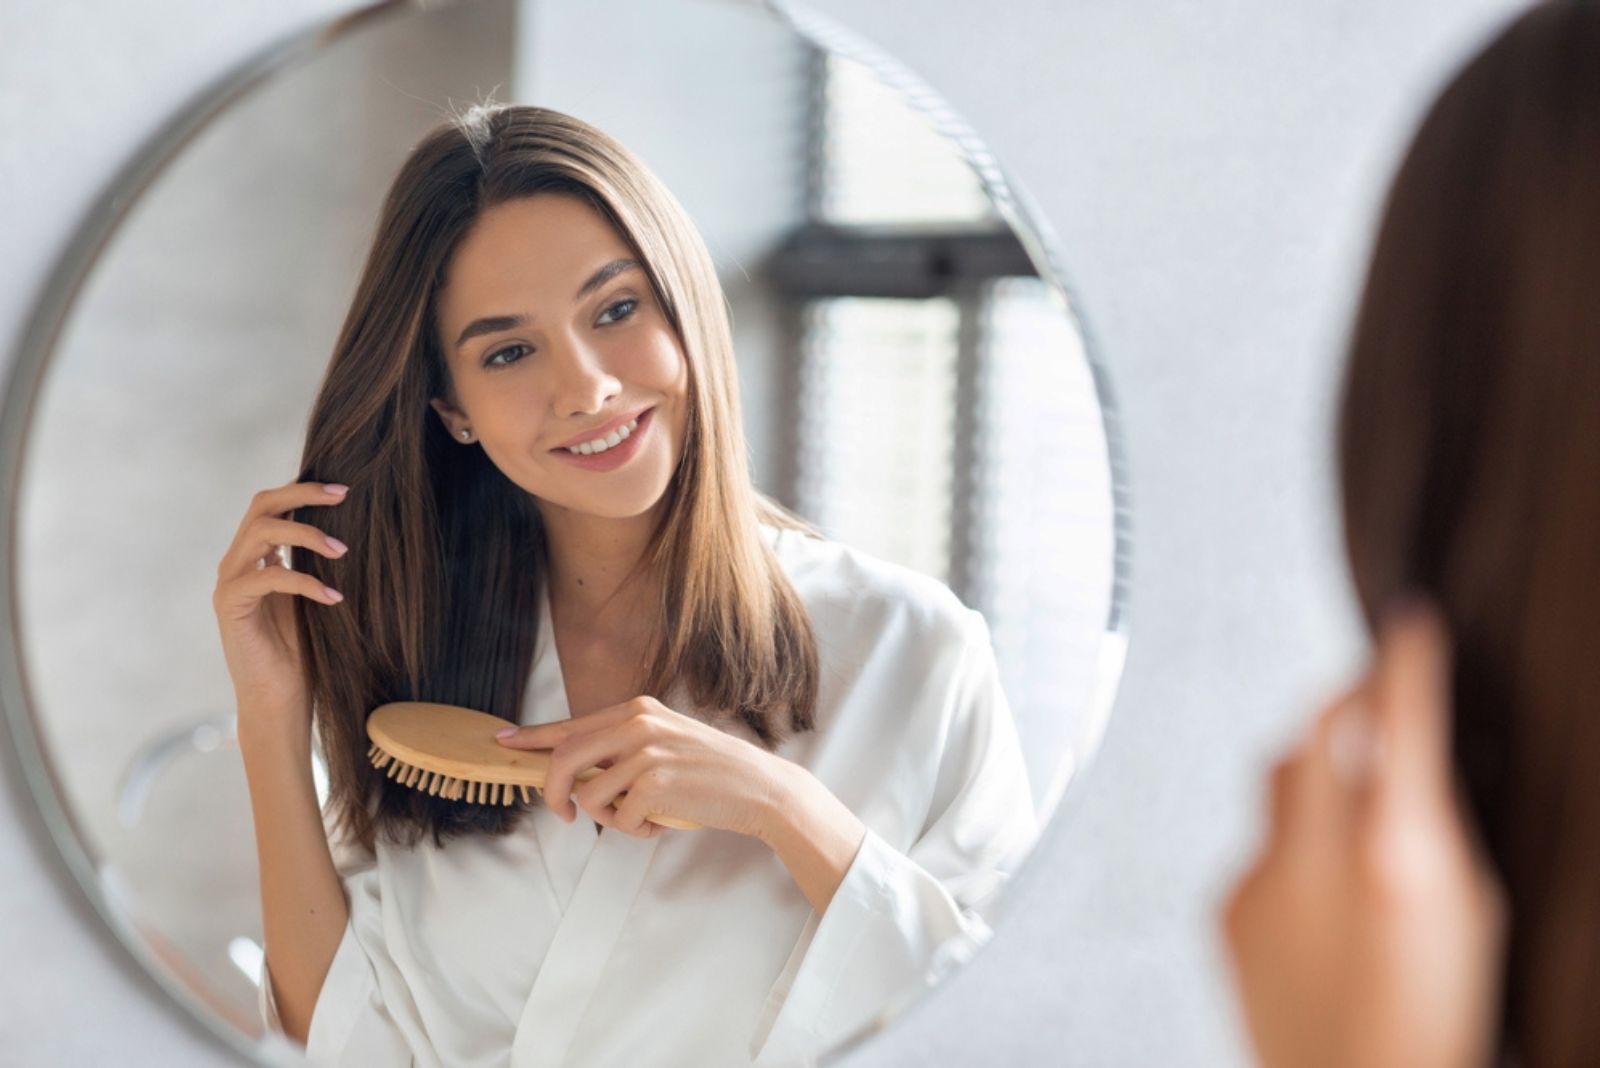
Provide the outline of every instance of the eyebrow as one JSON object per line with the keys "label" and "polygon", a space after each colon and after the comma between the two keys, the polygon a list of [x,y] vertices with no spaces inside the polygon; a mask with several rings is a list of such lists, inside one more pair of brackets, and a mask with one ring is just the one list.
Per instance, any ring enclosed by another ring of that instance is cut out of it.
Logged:
{"label": "eyebrow", "polygon": [[[521,315],[503,315],[479,318],[466,325],[454,345],[458,349],[468,341],[478,336],[506,331],[527,325],[532,317]],[[641,268],[641,264],[634,259],[621,258],[609,262],[598,269],[582,284],[573,298],[574,302],[581,300],[612,279],[628,270]]]}

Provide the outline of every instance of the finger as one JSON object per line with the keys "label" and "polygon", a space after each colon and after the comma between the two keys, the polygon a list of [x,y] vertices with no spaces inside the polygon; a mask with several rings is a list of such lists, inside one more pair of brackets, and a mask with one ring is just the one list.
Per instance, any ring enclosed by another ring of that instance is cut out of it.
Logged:
{"label": "finger", "polygon": [[1242,950],[1246,944],[1246,932],[1252,916],[1251,904],[1255,895],[1255,888],[1261,879],[1266,860],[1264,854],[1257,857],[1237,877],[1235,882],[1226,893],[1218,909],[1217,919],[1231,964],[1237,970]]}
{"label": "finger", "polygon": [[1384,893],[1422,898],[1435,892],[1444,873],[1468,871],[1474,862],[1472,837],[1455,792],[1451,745],[1451,693],[1452,651],[1445,621],[1436,608],[1419,600],[1390,613],[1380,633],[1374,671],[1375,713],[1383,758],[1376,778],[1367,836],[1367,871]]}
{"label": "finger", "polygon": [[1263,915],[1263,904],[1270,904],[1270,881],[1273,870],[1271,854],[1264,851],[1239,878],[1225,898],[1220,909],[1220,924],[1229,966],[1235,983],[1242,995],[1251,992],[1260,973],[1264,968],[1258,931]]}
{"label": "finger", "polygon": [[1242,1012],[1244,1029],[1260,1065],[1296,1063],[1282,1056],[1276,1035],[1286,1022],[1294,1020],[1293,1012],[1283,1012],[1283,922],[1274,906],[1285,888],[1272,884],[1277,873],[1260,867],[1245,876],[1224,904],[1222,922],[1228,972]]}
{"label": "finger", "polygon": [[325,605],[334,605],[342,602],[343,596],[336,589],[327,586],[308,573],[280,568],[267,568],[260,571],[251,571],[236,578],[219,583],[214,594],[214,607],[219,618],[225,620],[246,618],[255,612],[263,598],[273,593],[301,596]]}
{"label": "finger", "polygon": [[1359,690],[1344,694],[1330,703],[1316,718],[1306,749],[1304,786],[1306,811],[1316,823],[1316,833],[1344,836],[1350,829],[1359,794],[1364,788],[1364,778],[1350,776],[1348,745],[1349,732],[1360,728],[1365,716],[1364,703]]}
{"label": "finger", "polygon": [[1331,743],[1340,716],[1349,715],[1350,699],[1343,696],[1319,712],[1294,760],[1294,773],[1283,803],[1283,832],[1297,841],[1320,841],[1324,835],[1341,835],[1349,822],[1350,792],[1331,758]]}
{"label": "finger", "polygon": [[1292,859],[1298,863],[1325,853],[1329,844],[1341,840],[1348,828],[1350,801],[1345,787],[1328,756],[1328,739],[1334,720],[1349,698],[1333,702],[1317,716],[1306,736],[1275,768],[1272,776],[1270,809],[1271,821],[1267,839],[1267,850],[1279,859]]}
{"label": "finger", "polygon": [[1439,798],[1449,796],[1451,777],[1451,652],[1448,634],[1437,610],[1423,602],[1414,602],[1395,612],[1385,621],[1377,648],[1372,683],[1374,723],[1384,758],[1377,786],[1382,799],[1401,801],[1423,795]]}
{"label": "finger", "polygon": [[608,829],[612,827],[615,815],[615,811],[607,807],[594,811],[590,811],[585,809],[597,825]]}
{"label": "finger", "polygon": [[618,713],[625,706],[613,706],[602,711],[536,725],[525,725],[512,730],[504,730],[497,735],[497,739],[503,744],[520,749],[552,749],[573,737],[601,730],[614,725],[627,717]]}
{"label": "finger", "polygon": [[343,558],[348,548],[313,525],[275,518],[260,518],[242,531],[228,552],[218,570],[226,576],[257,570],[256,561],[273,554],[279,546],[285,545],[302,547],[331,559]]}
{"label": "finger", "polygon": [[1310,773],[1310,755],[1321,741],[1340,729],[1328,721],[1341,715],[1339,710],[1361,700],[1362,689],[1359,683],[1335,698],[1313,720],[1305,735],[1277,761],[1270,774],[1268,789],[1268,840],[1273,841],[1282,837],[1300,815],[1307,788],[1304,780]]}
{"label": "finger", "polygon": [[577,784],[573,792],[578,804],[596,820],[608,826],[616,811],[613,807],[614,800],[628,789],[637,777],[649,766],[649,761],[636,753],[632,758],[604,770],[593,779]]}
{"label": "finger", "polygon": [[1375,776],[1380,751],[1370,699],[1364,694],[1343,704],[1330,723],[1325,739],[1328,760],[1333,771],[1347,788],[1364,798],[1369,794]]}
{"label": "finger", "polygon": [[348,487],[338,483],[308,482],[295,482],[262,490],[253,495],[240,525],[241,530],[258,518],[285,515],[297,508],[310,506],[339,504],[348,497]]}
{"label": "finger", "polygon": [[659,805],[659,799],[655,790],[648,787],[642,773],[634,781],[634,787],[622,796],[616,803],[616,813],[611,826],[628,835],[647,837],[656,832],[647,829],[659,826],[649,821],[649,817]]}
{"label": "finger", "polygon": [[1268,825],[1265,836],[1266,848],[1270,849],[1274,844],[1283,840],[1293,820],[1293,804],[1298,788],[1295,781],[1301,770],[1300,752],[1297,748],[1283,757],[1273,766],[1269,780]]}
{"label": "finger", "polygon": [[532,725],[515,725],[502,728],[496,733],[496,740],[503,745],[523,750],[552,748],[561,735],[557,732],[548,729],[569,721],[555,721],[557,722]]}
{"label": "finger", "polygon": [[348,487],[335,483],[301,482],[259,491],[252,496],[228,549],[219,565],[219,574],[233,569],[231,562],[240,543],[249,540],[248,533],[257,520],[284,516],[298,508],[316,505],[332,506],[341,503],[348,497]]}
{"label": "finger", "polygon": [[550,764],[545,783],[546,801],[561,818],[569,821],[577,815],[570,799],[576,781],[584,771],[605,761],[619,763],[632,752],[615,730],[603,730],[572,738],[551,750]]}
{"label": "finger", "polygon": [[583,731],[596,729],[597,724],[583,722],[591,718],[586,716],[532,725],[524,725],[513,728],[503,728],[496,736],[500,743],[512,748],[527,750],[534,749],[553,749],[568,738]]}

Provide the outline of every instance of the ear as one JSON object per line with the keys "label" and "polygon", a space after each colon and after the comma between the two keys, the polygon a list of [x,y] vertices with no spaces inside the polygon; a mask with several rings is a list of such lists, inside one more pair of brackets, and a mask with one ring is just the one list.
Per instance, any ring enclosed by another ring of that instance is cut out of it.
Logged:
{"label": "ear", "polygon": [[431,407],[438,413],[448,435],[452,438],[457,438],[461,430],[469,427],[470,421],[466,415],[443,398],[432,398],[429,402]]}

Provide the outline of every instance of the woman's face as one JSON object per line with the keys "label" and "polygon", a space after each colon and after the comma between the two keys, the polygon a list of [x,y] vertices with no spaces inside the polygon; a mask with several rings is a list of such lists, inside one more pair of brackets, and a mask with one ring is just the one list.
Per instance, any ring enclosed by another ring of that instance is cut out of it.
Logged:
{"label": "woman's face", "polygon": [[448,365],[457,403],[436,397],[431,403],[460,447],[481,447],[507,477],[548,506],[611,519],[644,514],[662,498],[682,454],[687,400],[687,361],[641,264],[604,217],[578,196],[550,193],[505,202],[483,212],[456,250],[436,302],[440,345]]}

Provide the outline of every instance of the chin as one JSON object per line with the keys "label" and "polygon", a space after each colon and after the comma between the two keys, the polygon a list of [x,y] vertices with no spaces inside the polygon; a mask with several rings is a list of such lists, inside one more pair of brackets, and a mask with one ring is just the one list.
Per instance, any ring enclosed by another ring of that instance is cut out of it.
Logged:
{"label": "chin", "polygon": [[594,507],[573,509],[597,518],[618,520],[633,519],[651,512],[660,499],[659,497],[633,504],[611,501],[600,503]]}
{"label": "chin", "polygon": [[536,494],[546,501],[574,514],[590,516],[595,518],[620,520],[636,518],[652,511],[663,499],[667,487],[663,485],[652,492],[648,488],[635,491],[618,490],[611,493],[594,493],[555,497]]}

